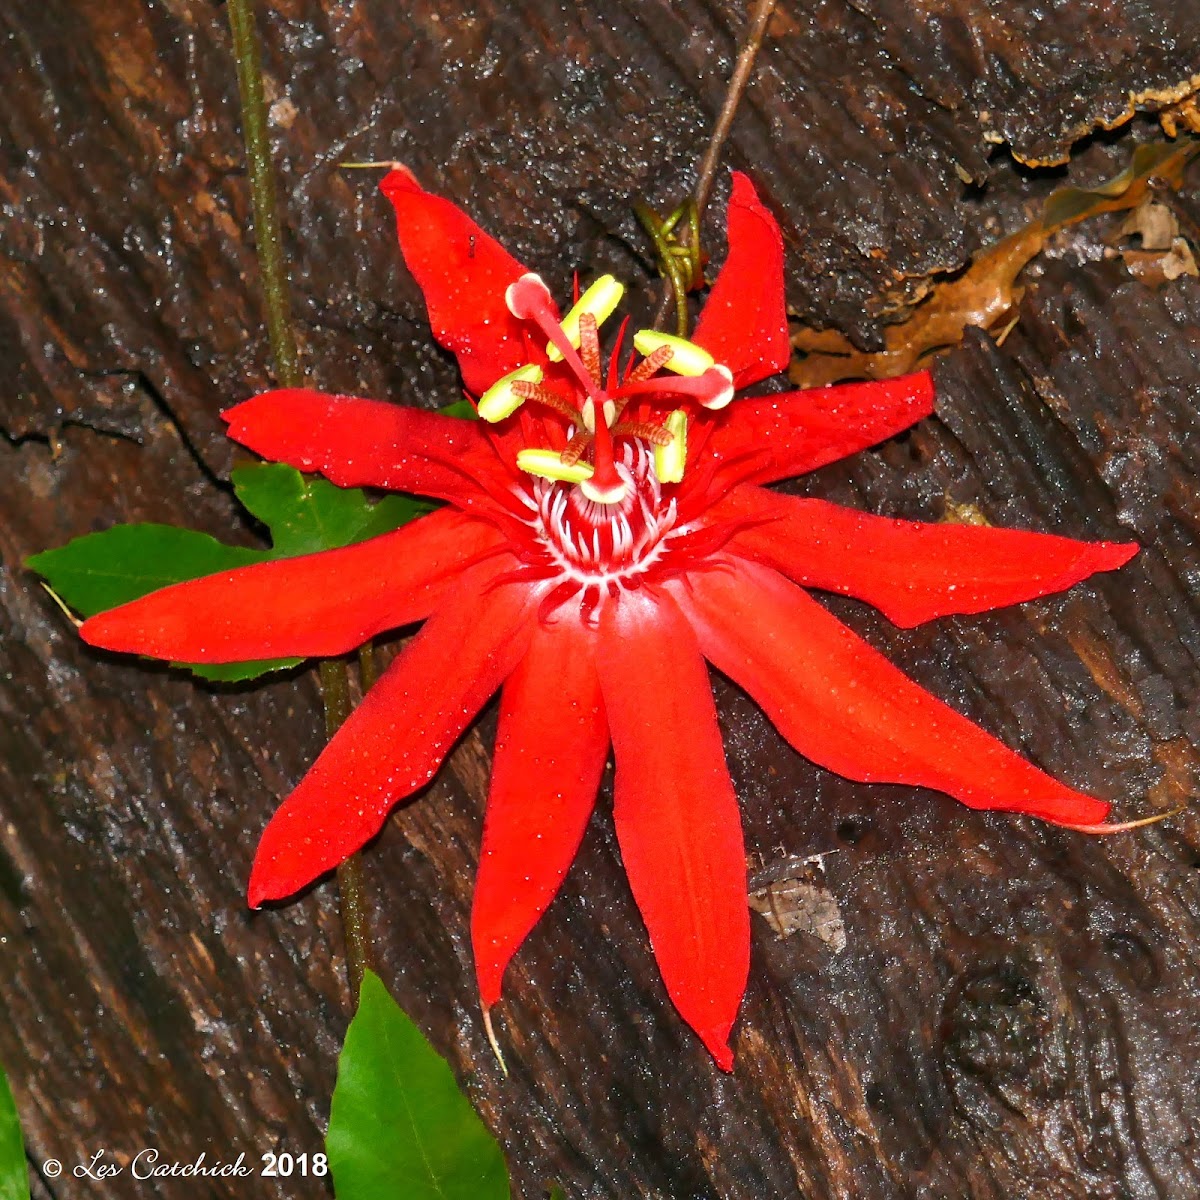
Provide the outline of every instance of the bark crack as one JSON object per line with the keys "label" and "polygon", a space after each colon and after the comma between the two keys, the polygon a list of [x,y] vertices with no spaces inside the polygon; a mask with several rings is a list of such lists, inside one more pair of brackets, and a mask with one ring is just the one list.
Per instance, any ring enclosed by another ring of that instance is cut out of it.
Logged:
{"label": "bark crack", "polygon": [[[124,378],[129,380],[146,395],[155,410],[172,428],[190,459],[206,481],[223,493],[232,493],[232,486],[228,480],[223,479],[209,463],[184,423],[175,412],[164,394],[146,371],[138,367],[117,367],[100,369],[81,369],[81,373],[88,378]],[[107,432],[85,422],[76,421],[63,424],[77,424],[101,433]],[[129,440],[137,442],[139,440],[130,436]]]}
{"label": "bark crack", "polygon": [[139,440],[125,431],[106,428],[78,418],[68,418],[60,422],[48,430],[31,430],[20,433],[14,433],[0,426],[0,437],[11,446],[18,448],[30,443],[48,446],[56,458],[62,449],[61,432],[69,428],[79,428],[100,436],[140,444]]}

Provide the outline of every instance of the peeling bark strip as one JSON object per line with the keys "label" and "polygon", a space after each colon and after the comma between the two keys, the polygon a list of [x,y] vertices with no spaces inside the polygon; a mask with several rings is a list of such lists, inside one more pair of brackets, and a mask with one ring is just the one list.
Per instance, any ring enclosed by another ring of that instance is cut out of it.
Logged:
{"label": "peeling bark strip", "polygon": [[[205,692],[165,671],[86,652],[20,562],[24,555],[120,520],[176,521],[237,538],[218,409],[268,384],[223,11],[207,2],[2,4],[0,11],[4,223],[0,224],[0,499],[0,937],[1,1057],[14,1081],[34,1161],[157,1145],[177,1158],[318,1149],[344,1017],[331,945],[339,935],[327,892],[252,918],[240,901],[257,832],[321,744],[315,687]],[[781,939],[759,918],[734,1077],[721,1080],[665,1002],[602,810],[565,890],[514,964],[500,1015],[512,1077],[503,1082],[484,1040],[465,946],[491,720],[462,744],[438,784],[394,820],[366,864],[386,935],[381,974],[454,1063],[510,1154],[521,1198],[557,1178],[573,1197],[1042,1197],[1190,1196],[1200,1191],[1191,1032],[1199,1023],[1200,830],[1194,817],[1102,843],[895,788],[860,787],[822,773],[786,750],[742,694],[720,686],[720,707],[756,864],[820,854],[846,930],[841,954],[808,935]],[[807,482],[811,493],[912,519],[973,508],[989,521],[1087,537],[1134,536],[1149,548],[1128,568],[1067,595],[1014,610],[899,632],[848,601],[829,604],[925,685],[1067,781],[1138,810],[1195,793],[1200,741],[1196,380],[1200,372],[1200,286],[1186,277],[1150,291],[1117,260],[1079,265],[1068,256],[1047,260],[1002,348],[977,333],[939,366],[941,420]],[[572,272],[637,274],[631,193],[668,207],[704,147],[746,10],[741,3],[482,4],[453,19],[444,4],[286,2],[262,7],[304,350],[328,390],[453,401],[458,379],[434,351],[369,178],[333,169],[338,160],[398,158],[471,210],[558,289]],[[1032,5],[867,3],[811,6],[782,2],[792,25],[765,45],[732,132],[726,161],[751,167],[792,229],[790,299],[804,318],[878,345],[881,317],[1062,182],[1021,178],[985,157],[991,129],[1027,158],[1061,156],[1078,132],[1200,72],[1196,3],[1070,4],[1034,22]],[[1123,144],[1091,146],[1073,168],[1083,185],[1110,177],[1129,157]],[[293,1179],[262,1196],[321,1197],[316,1181]],[[52,1187],[58,1200],[95,1195],[66,1172]],[[165,1180],[136,1195],[184,1200],[187,1182]],[[990,187],[965,199],[956,166]]]}
{"label": "peeling bark strip", "polygon": [[918,5],[903,5],[894,0],[851,0],[855,8],[870,17],[890,58],[915,81],[922,94],[951,111],[965,109],[975,116],[987,142],[1008,145],[1017,161],[1033,167],[1065,164],[1073,144],[1097,131],[1117,129],[1140,112],[1157,113],[1187,100],[1200,89],[1200,68],[1195,31],[1187,29],[1196,13],[1189,3],[1153,0],[1134,8],[1087,0],[1050,10],[1026,0],[1005,4],[975,0],[930,0]]}

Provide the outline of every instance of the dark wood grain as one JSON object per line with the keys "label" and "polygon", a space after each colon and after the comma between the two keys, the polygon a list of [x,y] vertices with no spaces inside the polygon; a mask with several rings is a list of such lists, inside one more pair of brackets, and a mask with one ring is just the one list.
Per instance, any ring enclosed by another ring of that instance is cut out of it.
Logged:
{"label": "dark wood grain", "polygon": [[[121,520],[176,521],[251,543],[225,482],[232,459],[218,411],[269,382],[223,9],[202,0],[48,0],[0,7],[0,365],[0,963],[0,1055],[14,1081],[34,1163],[158,1147],[175,1160],[318,1149],[346,1016],[335,908],[327,885],[286,908],[250,916],[241,899],[257,833],[321,744],[315,686],[305,673],[251,691],[204,689],[166,670],[88,651],[21,563],[26,554]],[[557,1178],[572,1198],[1171,1198],[1200,1192],[1195,1032],[1200,1025],[1200,830],[1193,815],[1105,842],[966,809],[932,793],[850,784],[797,758],[743,694],[717,680],[719,706],[756,871],[818,853],[847,934],[842,952],[802,932],[782,940],[756,915],[750,989],[735,1036],[737,1071],[722,1076],[669,1006],[623,877],[605,799],[562,894],[516,960],[496,1023],[512,1073],[505,1081],[486,1047],[473,988],[467,922],[494,718],[485,716],[426,795],[400,811],[366,859],[387,984],[448,1056],[507,1150],[520,1197]],[[939,415],[890,444],[789,486],[875,511],[932,521],[969,502],[994,523],[1143,542],[1136,562],[1058,598],[903,632],[850,600],[828,603],[918,680],[1057,775],[1138,815],[1191,797],[1200,745],[1200,510],[1196,498],[1200,285],[1188,278],[1153,292],[1105,254],[1102,229],[1073,233],[1035,267],[1018,328],[1000,346],[978,333],[939,364]],[[262,15],[305,368],[320,386],[435,406],[458,396],[454,364],[434,347],[371,173],[338,171],[342,159],[404,159],[428,185],[456,199],[554,284],[609,268],[630,280],[644,312],[656,295],[628,199],[671,204],[687,192],[747,14],[733,1],[474,4],[278,0]],[[790,302],[803,318],[877,345],[882,322],[1061,183],[1061,172],[1017,172],[991,139],[1001,135],[1022,159],[1060,159],[1080,137],[1200,73],[1200,9],[1187,4],[933,4],[788,2],[734,126],[727,162],[751,171],[786,227]],[[1094,184],[1127,161],[1130,137],[1093,139],[1078,151],[1071,178]],[[228,1192],[232,1195],[327,1196],[315,1179]],[[133,1185],[118,1197],[195,1197],[187,1182]],[[68,1173],[43,1188],[59,1200],[98,1194]],[[719,191],[705,231],[716,262],[721,254]]]}

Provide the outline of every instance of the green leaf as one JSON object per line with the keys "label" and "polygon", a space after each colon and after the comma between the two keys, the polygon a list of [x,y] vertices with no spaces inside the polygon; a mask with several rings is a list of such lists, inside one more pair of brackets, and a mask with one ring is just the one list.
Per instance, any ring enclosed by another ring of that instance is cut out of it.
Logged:
{"label": "green leaf", "polygon": [[[269,560],[272,552],[229,546],[197,531],[156,524],[129,524],[77,538],[63,547],[27,558],[26,565],[46,579],[53,592],[74,610],[88,617],[131,601],[169,585]],[[295,666],[303,659],[291,658],[232,664],[173,664],[211,681],[237,682],[256,678],[265,673]]]}
{"label": "green leaf", "polygon": [[440,414],[462,419],[477,420],[479,419],[475,406],[469,400],[463,399],[442,407],[437,410]]}
{"label": "green leaf", "polygon": [[[341,489],[322,479],[305,476],[288,465],[264,463],[238,468],[232,473],[236,492],[247,510],[269,527],[274,545],[270,551],[228,546],[198,531],[156,524],[129,524],[77,538],[65,546],[29,557],[25,564],[45,578],[54,593],[70,607],[86,617],[118,606],[170,585],[256,563],[346,546],[393,530],[433,508],[429,503],[404,495],[390,495],[373,504],[361,489]],[[301,657],[228,664],[176,664],[211,682],[243,682],[302,663]]]}
{"label": "green leaf", "polygon": [[371,507],[359,527],[355,542],[366,540],[394,530],[410,521],[433,511],[435,505],[411,496],[393,493],[385,496]]}
{"label": "green leaf", "polygon": [[337,1200],[510,1200],[508,1174],[500,1149],[457,1086],[450,1068],[397,1005],[377,976],[367,971],[362,986],[358,1010],[348,1030],[339,1063],[326,1144]]}
{"label": "green leaf", "polygon": [[224,545],[208,535],[192,530],[157,524],[129,524],[77,538],[61,548],[38,553],[26,560],[26,565],[46,579],[53,591],[74,609],[87,617],[125,603],[168,585],[267,560],[271,555],[263,551]]}
{"label": "green leaf", "polygon": [[172,663],[173,666],[186,668],[199,677],[212,682],[236,683],[249,681],[271,672],[290,669],[306,661],[299,657],[291,657],[268,660],[257,660],[239,663],[207,664]]}
{"label": "green leaf", "polygon": [[14,1099],[5,1074],[0,1068],[0,1200],[30,1200],[29,1180],[24,1142]]}
{"label": "green leaf", "polygon": [[373,504],[361,489],[342,489],[316,476],[306,476],[285,464],[263,463],[236,468],[232,474],[235,491],[242,504],[271,530],[274,557],[288,557],[342,547],[391,531],[430,509],[431,505],[407,496],[391,495]]}

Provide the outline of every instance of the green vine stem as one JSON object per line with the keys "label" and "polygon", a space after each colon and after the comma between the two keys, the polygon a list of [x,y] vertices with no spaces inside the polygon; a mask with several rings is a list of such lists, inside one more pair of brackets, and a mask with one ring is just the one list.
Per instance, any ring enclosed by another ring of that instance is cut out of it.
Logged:
{"label": "green vine stem", "polygon": [[[257,256],[261,274],[270,343],[277,382],[284,387],[299,387],[304,383],[292,319],[286,267],[283,256],[273,163],[263,86],[261,53],[252,0],[228,0],[227,4],[240,93],[243,129],[250,180]],[[355,854],[338,868],[339,904],[346,945],[348,975],[352,997],[356,1005],[364,972],[373,962],[369,907],[365,898],[360,855]],[[319,674],[327,737],[332,737],[348,716],[350,707],[346,663],[341,660],[325,660],[320,663]]]}
{"label": "green vine stem", "polygon": [[263,86],[261,52],[253,8],[253,0],[227,0],[241,102],[243,129],[250,179],[256,247],[266,307],[268,330],[277,381],[286,388],[299,387],[303,383],[292,319],[286,268],[283,255],[272,154]]}

